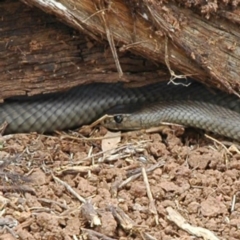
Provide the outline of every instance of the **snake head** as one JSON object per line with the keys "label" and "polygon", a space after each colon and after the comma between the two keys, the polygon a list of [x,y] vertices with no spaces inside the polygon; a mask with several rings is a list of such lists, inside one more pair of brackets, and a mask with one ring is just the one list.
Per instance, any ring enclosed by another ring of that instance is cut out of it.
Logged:
{"label": "snake head", "polygon": [[112,108],[108,110],[106,115],[104,116],[102,121],[99,123],[108,129],[113,130],[121,130],[125,131],[130,130],[138,130],[144,128],[146,128],[145,123],[143,119],[146,119],[144,112],[143,114],[137,114],[142,111],[141,110],[145,108],[140,104],[132,104],[130,105],[119,105]]}
{"label": "snake head", "polygon": [[113,130],[136,130],[140,128],[140,124],[138,123],[137,123],[131,119],[131,114],[116,114],[112,115],[105,115],[103,119],[100,124],[102,125],[108,129]]}

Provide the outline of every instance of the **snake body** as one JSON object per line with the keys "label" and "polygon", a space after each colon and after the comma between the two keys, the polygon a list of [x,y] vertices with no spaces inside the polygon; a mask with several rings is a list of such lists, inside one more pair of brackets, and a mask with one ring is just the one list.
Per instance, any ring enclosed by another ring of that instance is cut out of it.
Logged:
{"label": "snake body", "polygon": [[[30,132],[34,131],[42,133],[56,130],[71,129],[86,124],[90,123],[107,113],[112,112],[118,114],[123,113],[132,117],[127,119],[135,124],[132,129],[143,127],[145,128],[154,125],[159,124],[162,120],[205,129],[239,140],[240,140],[240,100],[237,96],[228,94],[215,89],[209,89],[199,83],[193,82],[188,86],[169,84],[165,82],[158,83],[136,88],[125,88],[122,83],[112,84],[98,83],[78,86],[64,92],[40,95],[29,97],[7,99],[3,104],[0,104],[0,122],[6,122],[8,123],[5,133],[9,133]],[[117,124],[119,128],[127,129],[129,127],[123,124]],[[162,118],[160,112],[171,115],[167,118]],[[111,128],[111,120],[105,124]],[[136,119],[140,117],[140,123]],[[144,116],[148,116],[148,120],[146,120]],[[175,119],[179,119],[177,123]],[[129,111],[132,114],[128,115]]]}
{"label": "snake body", "polygon": [[0,123],[7,122],[7,126],[5,130],[5,134],[15,133],[40,132],[38,133],[52,132],[55,130],[72,129],[85,124],[89,124],[105,114],[106,111],[118,105],[130,105],[138,103],[151,102],[157,99],[158,95],[156,89],[161,86],[157,84],[150,85],[146,87],[136,88],[124,88],[122,83],[114,84],[94,83],[96,84],[83,85],[75,87],[67,91],[55,93],[38,95],[29,97],[17,97],[5,100],[4,104],[0,104]]}

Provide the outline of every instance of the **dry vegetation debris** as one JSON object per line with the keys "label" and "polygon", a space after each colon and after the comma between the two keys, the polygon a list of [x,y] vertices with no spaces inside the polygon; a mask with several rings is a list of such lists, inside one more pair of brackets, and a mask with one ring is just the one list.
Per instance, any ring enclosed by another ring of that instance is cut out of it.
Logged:
{"label": "dry vegetation debris", "polygon": [[[19,239],[192,239],[196,237],[203,239],[240,239],[240,203],[239,199],[240,187],[240,167],[238,146],[232,147],[226,141],[224,146],[206,138],[190,129],[186,131],[181,127],[176,126],[172,127],[166,126],[161,129],[161,133],[147,133],[141,132],[117,133],[102,140],[106,134],[106,130],[102,128],[94,131],[86,130],[81,132],[59,133],[53,136],[30,134],[9,135],[1,138],[1,181],[0,202],[1,216],[0,220],[1,232],[0,239],[15,239],[18,235]],[[106,147],[102,152],[102,145]]]}

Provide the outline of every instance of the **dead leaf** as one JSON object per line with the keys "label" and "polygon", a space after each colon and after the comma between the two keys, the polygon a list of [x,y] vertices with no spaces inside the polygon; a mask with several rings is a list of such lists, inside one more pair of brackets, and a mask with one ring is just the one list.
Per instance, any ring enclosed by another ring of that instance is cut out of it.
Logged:
{"label": "dead leaf", "polygon": [[104,136],[104,140],[103,138],[101,145],[102,149],[102,151],[106,152],[105,151],[111,150],[115,148],[117,148],[119,141],[120,143],[121,137],[121,132],[112,132],[108,131],[106,135]]}

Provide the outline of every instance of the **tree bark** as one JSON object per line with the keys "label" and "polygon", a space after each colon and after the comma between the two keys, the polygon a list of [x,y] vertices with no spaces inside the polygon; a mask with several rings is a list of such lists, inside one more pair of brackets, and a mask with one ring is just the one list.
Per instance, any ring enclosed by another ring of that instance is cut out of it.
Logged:
{"label": "tree bark", "polygon": [[[239,93],[240,59],[240,35],[238,29],[240,11],[237,5],[232,11],[220,9],[207,20],[204,16],[200,16],[196,10],[189,9],[181,3],[190,1],[169,1],[163,4],[158,1],[136,0],[131,2],[122,0],[58,0],[22,0],[27,4],[40,8],[51,15],[45,13],[35,8],[29,8],[17,1],[12,0],[0,2],[0,9],[2,20],[0,24],[0,70],[1,74],[0,99],[18,95],[43,93],[62,90],[80,84],[99,81],[106,82],[114,82],[119,81],[148,83],[162,79],[170,79],[169,72],[174,77],[181,73],[229,92]],[[76,30],[68,27],[60,23],[52,16],[53,14]],[[131,52],[143,57],[138,57],[130,53]],[[162,63],[168,66],[163,67]]]}
{"label": "tree bark", "polygon": [[[0,89],[0,99],[18,95],[33,95],[39,93],[44,93],[58,91],[74,86],[85,83],[98,82],[115,82],[119,80],[119,76],[110,50],[106,40],[100,43],[90,39],[85,35],[61,23],[54,17],[47,14],[36,8],[31,8],[20,2],[14,1],[5,1],[0,3],[0,9],[2,20],[0,23],[0,69],[1,78]],[[119,52],[118,55],[123,70],[125,74],[122,80],[126,82],[134,82],[147,83],[153,81],[157,81],[161,78],[169,79],[169,76],[163,71],[159,70],[159,66],[139,56],[135,56],[129,52]]]}
{"label": "tree bark", "polygon": [[[134,1],[114,0],[109,1],[99,0],[60,0],[56,2],[55,0],[22,0],[27,4],[36,6],[47,12],[52,13],[79,31],[83,31],[93,38],[98,39],[103,38],[107,39],[111,48],[120,77],[124,74],[116,56],[114,43],[122,43],[122,51],[127,50],[159,63],[169,64],[169,68],[210,84],[224,89],[231,92],[233,88],[238,91],[240,84],[238,78],[240,75],[239,58],[240,60],[240,47],[238,43],[240,39],[237,14],[238,7],[236,4],[234,11],[221,9],[214,14],[205,14],[201,16],[185,6],[184,7],[176,1],[160,1],[138,0]],[[226,18],[231,19],[230,13],[234,12],[234,16],[231,21],[226,21]],[[207,5],[205,8],[205,12],[212,7]],[[205,16],[210,17],[208,21]],[[187,4],[188,1],[181,1]],[[229,9],[227,5],[225,9]]]}

